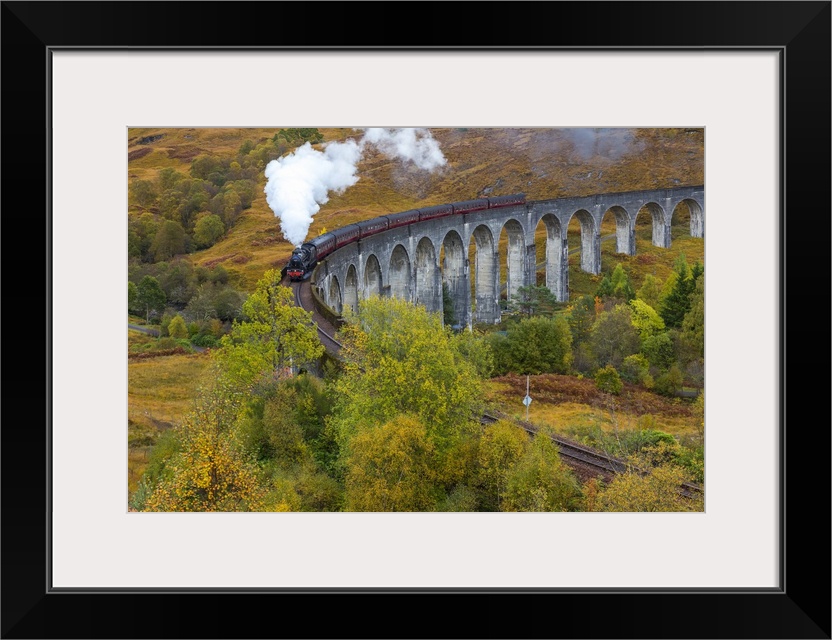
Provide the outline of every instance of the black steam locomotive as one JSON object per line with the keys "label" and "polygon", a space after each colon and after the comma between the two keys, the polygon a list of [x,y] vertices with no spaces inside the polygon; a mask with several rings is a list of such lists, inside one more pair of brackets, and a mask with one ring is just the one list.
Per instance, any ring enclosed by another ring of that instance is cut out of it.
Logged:
{"label": "black steam locomotive", "polygon": [[452,215],[468,214],[476,211],[525,204],[525,193],[510,195],[458,202],[407,211],[379,217],[346,226],[319,236],[295,249],[288,263],[286,272],[292,281],[300,281],[307,277],[318,262],[334,251],[352,242],[389,230],[416,222]]}

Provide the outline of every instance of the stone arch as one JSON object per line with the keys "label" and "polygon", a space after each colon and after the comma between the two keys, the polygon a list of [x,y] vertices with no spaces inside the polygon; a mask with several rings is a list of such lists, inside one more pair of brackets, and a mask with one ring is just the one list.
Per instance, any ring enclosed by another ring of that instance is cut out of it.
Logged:
{"label": "stone arch", "polygon": [[416,248],[415,261],[415,302],[424,306],[428,311],[435,312],[441,310],[442,297],[437,284],[438,271],[436,250],[432,241],[428,237],[424,237],[419,240]]}
{"label": "stone arch", "polygon": [[702,206],[695,200],[691,198],[685,198],[676,204],[671,215],[671,224],[674,217],[680,204],[685,204],[690,212],[690,233],[691,237],[698,238],[704,237],[704,216]]}
{"label": "stone arch", "polygon": [[349,265],[345,278],[344,291],[344,297],[343,302],[346,308],[351,309],[353,313],[357,313],[358,309],[358,280],[356,267],[352,264]]}
{"label": "stone arch", "polygon": [[580,263],[581,269],[586,272],[594,274],[600,273],[600,237],[596,228],[596,224],[594,219],[590,213],[583,208],[574,212],[569,218],[566,223],[567,228],[573,217],[578,219],[580,226],[581,248]]}
{"label": "stone arch", "polygon": [[[616,253],[630,255],[635,255],[635,248],[634,235],[632,232],[632,223],[628,213],[622,206],[615,205],[608,208],[601,217],[601,226],[603,227],[604,220],[609,213],[613,214],[615,222]],[[603,229],[598,232],[603,234]]]}
{"label": "stone arch", "polygon": [[503,225],[501,232],[505,231],[507,235],[506,278],[506,290],[507,300],[511,300],[513,295],[517,293],[520,287],[524,285],[525,269],[525,233],[521,223],[512,218],[507,220]]}
{"label": "stone arch", "polygon": [[543,216],[538,224],[543,223],[546,231],[545,248],[545,282],[547,287],[559,301],[567,299],[566,284],[564,276],[565,268],[563,233],[560,221],[555,215],[550,213]]}
{"label": "stone arch", "polygon": [[342,311],[342,298],[340,285],[337,278],[334,274],[330,276],[327,297],[327,303],[336,313],[340,315]]}
{"label": "stone arch", "polygon": [[670,229],[666,222],[664,209],[657,202],[646,202],[636,213],[633,222],[634,228],[642,211],[646,210],[650,215],[652,223],[652,245],[663,248],[670,248]]}
{"label": "stone arch", "polygon": [[442,248],[444,255],[441,267],[443,284],[447,286],[453,305],[455,325],[465,325],[467,321],[468,309],[470,305],[470,300],[467,291],[467,257],[463,242],[460,236],[455,230],[451,230],[445,236],[442,243]]}
{"label": "stone arch", "polygon": [[475,312],[476,322],[482,322],[495,323],[500,321],[499,296],[499,256],[491,229],[485,225],[480,225],[473,230],[474,248],[473,282],[474,290]]}
{"label": "stone arch", "polygon": [[406,250],[403,245],[399,244],[393,250],[391,254],[388,277],[390,286],[390,295],[407,301],[411,301],[411,269],[410,260]]}
{"label": "stone arch", "polygon": [[374,295],[380,296],[382,289],[382,274],[378,258],[372,253],[367,259],[364,274],[364,297],[368,298]]}

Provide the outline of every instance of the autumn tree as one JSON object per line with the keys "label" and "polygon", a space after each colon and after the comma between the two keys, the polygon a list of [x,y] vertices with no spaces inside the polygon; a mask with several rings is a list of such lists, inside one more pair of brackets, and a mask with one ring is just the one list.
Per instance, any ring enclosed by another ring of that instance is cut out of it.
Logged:
{"label": "autumn tree", "polygon": [[697,281],[695,290],[691,296],[690,308],[682,322],[680,338],[684,360],[704,359],[704,324],[705,320],[704,297],[704,276],[700,276]]}
{"label": "autumn tree", "polygon": [[613,289],[610,277],[608,275],[604,275],[598,287],[595,292],[595,297],[601,298],[612,297]]}
{"label": "autumn tree", "polygon": [[656,378],[655,383],[655,391],[663,395],[670,396],[674,396],[678,390],[683,386],[683,375],[678,365],[672,364],[663,374]]}
{"label": "autumn tree", "polygon": [[346,491],[346,511],[429,511],[434,509],[440,494],[435,486],[436,472],[433,462],[434,445],[424,424],[417,418],[401,415],[383,424],[362,430],[352,438],[346,463],[345,487]]}
{"label": "autumn tree", "polygon": [[158,196],[156,188],[152,181],[146,180],[135,180],[131,182],[129,192],[132,201],[143,207],[148,207],[152,205]]}
{"label": "autumn tree", "polygon": [[166,296],[157,279],[149,275],[143,277],[137,286],[137,305],[145,314],[146,322],[150,322],[151,313],[160,313],[164,310],[164,306],[166,301]]}
{"label": "autumn tree", "polygon": [[172,189],[178,181],[184,178],[185,176],[171,167],[166,167],[159,170],[158,178],[159,186],[162,190]]}
{"label": "autumn tree", "polygon": [[639,353],[625,357],[620,370],[621,377],[629,382],[636,383],[641,383],[645,381],[649,373],[649,362],[643,354]]}
{"label": "autumn tree", "polygon": [[324,352],[310,313],[295,305],[292,290],[280,284],[281,276],[280,271],[273,269],[267,271],[258,282],[255,290],[244,303],[242,309],[245,320],[241,322],[235,321],[229,334],[223,337],[217,355],[220,363],[226,372],[245,386],[249,386],[265,377],[270,378],[280,377],[291,366],[302,366],[316,361]]}
{"label": "autumn tree", "polygon": [[623,384],[617,370],[611,364],[596,371],[595,377],[596,387],[601,391],[615,395],[619,395],[623,389]]}
{"label": "autumn tree", "polygon": [[168,303],[179,305],[185,305],[194,294],[194,286],[196,278],[194,268],[191,262],[185,259],[178,259],[167,263],[166,268],[161,269],[158,273],[159,282],[166,294]]}
{"label": "autumn tree", "polygon": [[233,429],[244,451],[255,458],[262,472],[262,482],[266,492],[263,498],[263,511],[340,511],[344,502],[343,487],[329,473],[338,450],[333,448],[334,442],[325,427],[325,420],[331,405],[323,382],[307,373],[262,385],[257,394],[245,394],[245,401]]}
{"label": "autumn tree", "polygon": [[615,298],[626,302],[632,300],[635,296],[629,277],[621,263],[617,263],[610,276],[604,276],[595,293],[595,297],[606,298]]}
{"label": "autumn tree", "polygon": [[557,307],[558,303],[555,296],[548,287],[535,285],[525,285],[518,288],[517,292],[512,295],[509,305],[509,309],[520,313],[528,317],[539,314],[546,315],[551,315]]}
{"label": "autumn tree", "polygon": [[617,305],[613,310],[599,314],[594,322],[590,337],[590,344],[600,367],[610,364],[617,368],[621,366],[624,358],[639,351],[640,341],[639,335],[632,323],[632,316],[629,305]]}
{"label": "autumn tree", "polygon": [[570,307],[569,312],[568,321],[573,338],[573,344],[576,345],[585,341],[589,337],[595,318],[595,301],[593,296],[585,295],[580,298]]}
{"label": "autumn tree", "polygon": [[279,382],[265,396],[251,396],[245,405],[238,423],[238,431],[245,448],[261,461],[274,460],[282,464],[295,464],[311,461],[314,457],[321,466],[327,466],[333,454],[331,444],[325,431],[325,420],[331,410],[331,402],[321,381],[307,374],[303,374]]}
{"label": "autumn tree", "polygon": [[492,332],[487,334],[486,339],[490,351],[493,355],[493,375],[504,375],[512,370],[512,355],[507,337],[501,332]]}
{"label": "autumn tree", "polygon": [[192,177],[203,180],[209,179],[209,175],[223,171],[223,166],[221,161],[218,157],[202,154],[192,160],[190,168],[190,173]]}
{"label": "autumn tree", "polygon": [[187,339],[189,335],[187,326],[183,318],[178,314],[171,319],[167,329],[170,336],[177,339]]}
{"label": "autumn tree", "polygon": [[485,492],[487,506],[494,510],[501,510],[506,492],[510,473],[514,464],[525,454],[529,436],[522,428],[507,421],[501,420],[487,427],[480,440],[478,455],[479,467],[479,478]]}
{"label": "autumn tree", "polygon": [[128,281],[128,313],[132,313],[137,311],[141,311],[139,303],[139,296],[138,289],[135,283]]}
{"label": "autumn tree", "polygon": [[306,407],[295,407],[287,404],[284,396],[284,402],[276,401],[271,401],[266,404],[263,417],[264,428],[271,448],[278,459],[287,463],[300,463],[311,455],[304,439],[303,431],[298,422],[294,409],[304,410]]}
{"label": "autumn tree", "polygon": [[509,369],[517,373],[526,374],[555,373],[568,373],[572,360],[572,336],[567,321],[561,317],[550,318],[542,317],[524,318],[520,323],[511,327],[507,333],[507,350],[509,357]]}
{"label": "autumn tree", "polygon": [[225,232],[225,227],[220,217],[214,214],[207,214],[198,219],[194,228],[194,240],[198,248],[206,248],[212,246]]}
{"label": "autumn tree", "polygon": [[661,370],[665,370],[672,366],[676,360],[676,355],[672,338],[668,332],[661,332],[649,336],[643,340],[641,350],[651,365]]}
{"label": "autumn tree", "polygon": [[635,296],[629,277],[621,263],[617,263],[610,277],[610,281],[612,292],[612,297],[628,301],[632,300]]}
{"label": "autumn tree", "polygon": [[655,276],[651,274],[647,274],[644,278],[642,285],[636,293],[636,298],[654,309],[658,309],[661,301],[661,289]]}
{"label": "autumn tree", "polygon": [[693,415],[696,420],[696,425],[700,440],[704,446],[705,414],[705,406],[704,391],[701,391],[694,402],[693,409]]}
{"label": "autumn tree", "polygon": [[128,249],[129,255],[140,258],[145,261],[150,261],[152,255],[150,248],[152,244],[159,226],[158,217],[149,212],[146,212],[137,217],[133,216],[130,217],[128,236]]}
{"label": "autumn tree", "polygon": [[240,406],[240,395],[219,376],[211,388],[200,393],[194,411],[186,417],[180,427],[179,449],[167,462],[164,472],[143,505],[146,511],[208,512],[213,511],[262,511],[264,490],[261,484],[258,469],[253,460],[244,454],[231,429]]}
{"label": "autumn tree", "polygon": [[476,370],[479,376],[484,379],[490,377],[494,371],[495,361],[493,351],[486,335],[478,331],[463,331],[453,335],[452,340],[455,348]]}
{"label": "autumn tree", "polygon": [[632,299],[629,304],[631,312],[631,321],[634,327],[638,330],[642,342],[651,336],[661,333],[665,330],[665,324],[658,312],[644,301],[637,299]]}
{"label": "autumn tree", "polygon": [[226,227],[232,227],[243,207],[243,203],[241,198],[234,188],[229,188],[217,196],[221,203],[219,209],[222,220]]}
{"label": "autumn tree", "polygon": [[165,220],[160,225],[153,239],[150,250],[156,261],[164,261],[186,252],[186,237],[184,229],[177,222],[169,220]]}
{"label": "autumn tree", "polygon": [[342,487],[333,479],[309,465],[287,468],[267,467],[264,475],[270,476],[263,481],[267,491],[263,498],[264,511],[292,511],[321,512],[342,511],[344,500]]}
{"label": "autumn tree", "polygon": [[617,475],[609,485],[598,492],[595,504],[598,511],[624,512],[674,512],[703,511],[704,507],[701,497],[688,498],[682,495],[680,486],[689,479],[684,469],[673,464],[666,464],[652,469],[646,472],[635,470]]}
{"label": "autumn tree", "polygon": [[243,210],[251,208],[255,198],[259,195],[257,187],[254,181],[246,179],[242,180],[236,180],[230,185],[238,196]]}
{"label": "autumn tree", "polygon": [[217,288],[209,281],[198,286],[196,291],[193,296],[189,300],[185,311],[189,318],[204,322],[217,317],[215,298]]}
{"label": "autumn tree", "polygon": [[209,512],[214,511],[259,511],[263,492],[257,477],[257,468],[252,462],[245,460],[227,435],[214,438],[198,424],[185,421],[183,428],[182,446],[184,450],[170,461],[168,467],[170,478],[163,479],[155,488],[145,503],[145,511]]}
{"label": "autumn tree", "polygon": [[238,151],[238,156],[242,157],[247,155],[254,149],[255,145],[251,139],[246,139],[240,147]]}
{"label": "autumn tree", "polygon": [[573,474],[562,462],[556,445],[546,433],[539,433],[528,445],[524,454],[511,468],[506,480],[506,484],[502,506],[502,511],[545,512],[577,511],[583,494]]}

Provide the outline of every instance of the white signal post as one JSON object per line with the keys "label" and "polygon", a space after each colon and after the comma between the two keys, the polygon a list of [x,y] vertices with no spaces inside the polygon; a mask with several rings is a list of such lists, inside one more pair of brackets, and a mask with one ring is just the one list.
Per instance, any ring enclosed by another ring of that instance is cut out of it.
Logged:
{"label": "white signal post", "polygon": [[527,375],[527,387],[526,394],[523,400],[523,404],[525,405],[526,409],[526,420],[528,423],[529,415],[529,405],[531,404],[532,400],[529,394],[529,375]]}

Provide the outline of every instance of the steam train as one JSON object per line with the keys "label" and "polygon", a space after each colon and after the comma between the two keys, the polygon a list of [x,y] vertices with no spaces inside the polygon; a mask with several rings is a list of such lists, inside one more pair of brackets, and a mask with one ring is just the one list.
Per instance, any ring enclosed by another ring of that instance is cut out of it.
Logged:
{"label": "steam train", "polygon": [[321,235],[295,249],[287,265],[286,272],[292,281],[304,280],[311,272],[318,262],[334,251],[352,242],[386,231],[417,222],[453,215],[467,214],[482,210],[525,204],[525,193],[457,202],[401,212],[352,224]]}

